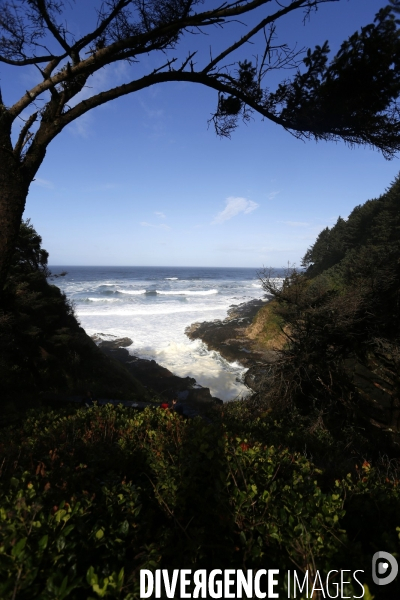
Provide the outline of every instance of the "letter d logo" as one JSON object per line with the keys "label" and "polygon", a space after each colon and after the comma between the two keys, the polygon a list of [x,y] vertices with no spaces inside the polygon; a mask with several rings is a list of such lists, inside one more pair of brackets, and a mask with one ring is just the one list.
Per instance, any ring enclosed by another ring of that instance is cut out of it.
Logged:
{"label": "letter d logo", "polygon": [[375,553],[372,559],[372,577],[375,584],[380,585],[386,585],[394,581],[398,573],[398,564],[396,559],[392,555],[384,551],[380,551]]}

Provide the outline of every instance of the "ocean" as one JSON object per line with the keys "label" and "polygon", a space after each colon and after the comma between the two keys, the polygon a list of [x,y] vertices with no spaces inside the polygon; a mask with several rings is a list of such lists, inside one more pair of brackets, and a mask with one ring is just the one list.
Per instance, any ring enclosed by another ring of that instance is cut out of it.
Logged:
{"label": "ocean", "polygon": [[217,352],[209,351],[200,340],[190,341],[184,333],[186,327],[197,321],[207,321],[226,318],[229,307],[257,298],[262,298],[265,294],[255,269],[245,268],[157,267],[101,267],[55,266],[49,268],[54,275],[66,271],[67,275],[50,280],[58,286],[74,304],[76,315],[81,325],[89,335],[97,335],[104,339],[130,337],[134,342],[127,350],[140,358],[153,359],[177,375],[194,377],[200,385],[211,388],[211,394],[225,401],[246,395],[249,391],[242,381],[246,370],[239,363],[229,363]]}

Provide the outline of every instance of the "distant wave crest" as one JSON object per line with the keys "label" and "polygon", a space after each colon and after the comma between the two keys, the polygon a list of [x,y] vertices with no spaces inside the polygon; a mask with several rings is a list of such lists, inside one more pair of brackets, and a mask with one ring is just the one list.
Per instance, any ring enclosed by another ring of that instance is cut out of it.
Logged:
{"label": "distant wave crest", "polygon": [[147,293],[145,289],[139,290],[122,290],[118,289],[117,292],[118,293],[132,295],[139,295]]}
{"label": "distant wave crest", "polygon": [[219,290],[215,289],[210,289],[212,290],[202,290],[198,291],[184,290],[168,291],[164,291],[156,290],[157,294],[164,295],[183,295],[187,296],[192,295],[203,296],[217,294]]}
{"label": "distant wave crest", "polygon": [[113,298],[99,298],[87,297],[89,298],[85,299],[86,301],[91,302],[118,302],[118,300]]}

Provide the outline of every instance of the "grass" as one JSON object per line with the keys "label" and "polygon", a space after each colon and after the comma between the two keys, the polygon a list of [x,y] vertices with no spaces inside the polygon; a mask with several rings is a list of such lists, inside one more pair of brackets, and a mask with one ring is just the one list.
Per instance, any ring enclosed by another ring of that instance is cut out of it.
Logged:
{"label": "grass", "polygon": [[274,310],[276,303],[275,301],[271,301],[261,308],[255,316],[252,323],[247,329],[246,335],[258,345],[267,350],[280,349],[286,344],[286,338],[282,330],[282,328],[284,323],[282,318],[277,315]]}

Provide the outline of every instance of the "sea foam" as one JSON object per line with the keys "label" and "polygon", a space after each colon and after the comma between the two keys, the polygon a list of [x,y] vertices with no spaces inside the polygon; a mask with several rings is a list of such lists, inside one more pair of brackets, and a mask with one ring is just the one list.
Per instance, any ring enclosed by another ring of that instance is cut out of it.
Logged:
{"label": "sea foam", "polygon": [[139,295],[146,294],[146,290],[145,289],[135,290],[125,290],[117,289],[116,292],[118,293],[130,295]]}
{"label": "sea foam", "polygon": [[219,294],[217,289],[212,289],[210,290],[201,290],[197,291],[189,290],[182,290],[166,291],[156,290],[156,293],[162,295],[171,295],[202,296],[206,296],[215,294]]}
{"label": "sea foam", "polygon": [[230,306],[257,298],[263,298],[264,294],[255,269],[231,269],[134,267],[66,267],[67,274],[62,280],[58,279],[57,284],[74,303],[78,319],[89,335],[101,332],[103,336],[130,337],[134,342],[129,348],[130,353],[143,358],[154,359],[177,375],[194,377],[200,385],[209,387],[213,396],[228,400],[249,393],[242,381],[245,370],[239,363],[229,363],[216,352],[210,351],[200,340],[190,341],[184,332],[186,327],[196,322],[224,319]]}

